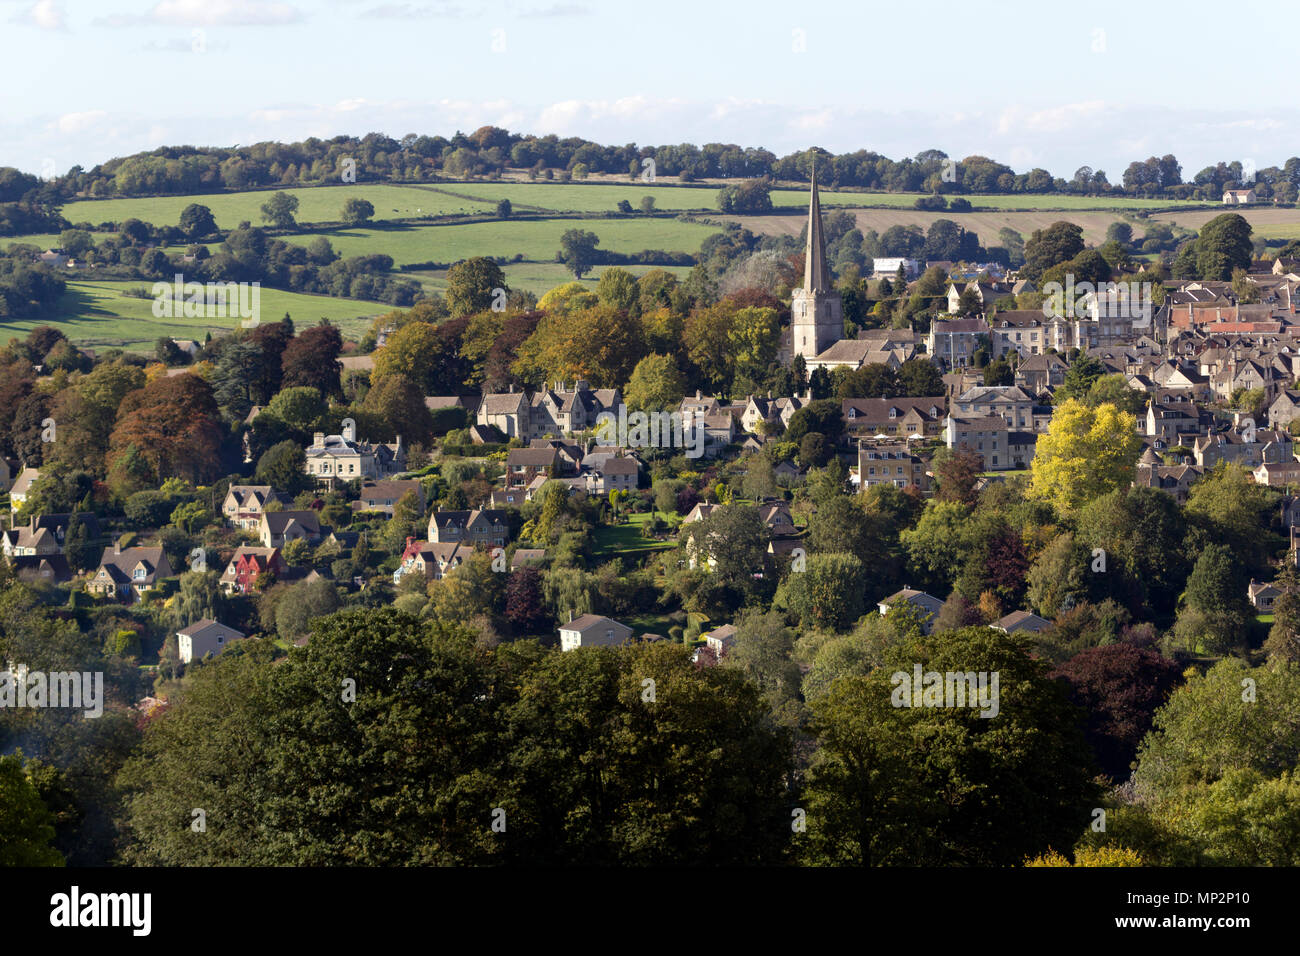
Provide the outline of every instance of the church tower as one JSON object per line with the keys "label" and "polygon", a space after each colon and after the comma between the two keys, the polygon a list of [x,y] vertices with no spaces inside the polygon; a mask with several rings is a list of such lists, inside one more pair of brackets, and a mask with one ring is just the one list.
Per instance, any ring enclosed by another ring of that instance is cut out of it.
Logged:
{"label": "church tower", "polygon": [[807,363],[843,337],[843,319],[841,298],[832,283],[825,259],[825,245],[815,167],[813,166],[804,281],[802,289],[793,290],[792,299],[791,340],[790,356],[802,355]]}

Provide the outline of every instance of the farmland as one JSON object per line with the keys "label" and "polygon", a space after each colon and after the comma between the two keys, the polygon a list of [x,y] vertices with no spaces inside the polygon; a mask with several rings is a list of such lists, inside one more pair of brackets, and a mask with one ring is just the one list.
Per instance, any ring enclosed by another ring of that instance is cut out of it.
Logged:
{"label": "farmland", "polygon": [[291,235],[287,241],[306,245],[319,235],[327,237],[337,253],[345,257],[380,253],[392,256],[396,265],[429,261],[451,263],[474,256],[492,256],[510,258],[520,254],[527,261],[550,262],[560,247],[560,237],[567,229],[579,228],[595,232],[600,238],[600,250],[631,254],[648,248],[695,253],[704,239],[718,229],[700,224],[682,223],[672,219],[648,218],[644,219],[505,221],[423,226],[399,225],[352,228]]}
{"label": "farmland", "polygon": [[[153,283],[140,281],[106,282],[70,280],[56,317],[0,321],[0,341],[23,336],[37,325],[54,325],[79,344],[91,347],[120,347],[135,351],[152,352],[156,340],[162,336],[203,340],[207,332],[234,327],[238,320],[190,318],[157,318],[152,313],[153,300],[123,295],[127,289],[149,288]],[[341,329],[345,337],[359,337],[369,325],[369,317],[390,310],[386,305],[262,288],[260,292],[262,317],[266,321],[279,320],[287,311],[299,327],[314,324],[321,318],[327,318]]]}
{"label": "farmland", "polygon": [[[509,289],[532,292],[540,298],[544,293],[557,286],[576,281],[594,292],[600,276],[610,266],[596,266],[580,280],[575,280],[571,272],[562,264],[550,262],[520,262],[502,266]],[[418,280],[428,291],[442,293],[446,288],[446,269],[438,270],[416,271],[405,273],[404,277]],[[684,280],[690,271],[689,267],[677,266],[633,266],[624,268],[637,278],[651,269],[662,269],[676,275],[679,280]]]}

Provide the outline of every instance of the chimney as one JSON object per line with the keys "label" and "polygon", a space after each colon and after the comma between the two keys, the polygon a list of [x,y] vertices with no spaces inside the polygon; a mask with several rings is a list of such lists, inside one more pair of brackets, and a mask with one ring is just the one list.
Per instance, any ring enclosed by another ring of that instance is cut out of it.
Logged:
{"label": "chimney", "polygon": [[313,445],[318,447],[324,445],[324,433],[319,431],[314,433]]}
{"label": "chimney", "polygon": [[121,550],[120,537],[114,540],[114,555],[121,555]]}
{"label": "chimney", "polygon": [[696,396],[695,396],[698,401],[702,398],[702,394],[701,390],[697,389]]}
{"label": "chimney", "polygon": [[513,383],[509,383],[508,391],[511,395],[512,394],[514,393],[515,387]]}
{"label": "chimney", "polygon": [[569,612],[569,620],[570,624],[573,621],[574,617],[574,610],[571,608]]}

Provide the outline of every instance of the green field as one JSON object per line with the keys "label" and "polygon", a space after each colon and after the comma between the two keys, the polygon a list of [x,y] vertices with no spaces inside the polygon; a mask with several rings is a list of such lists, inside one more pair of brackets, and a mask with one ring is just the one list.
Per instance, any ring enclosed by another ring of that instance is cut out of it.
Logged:
{"label": "green field", "polygon": [[663,218],[645,219],[508,221],[423,226],[400,224],[360,228],[347,228],[285,237],[291,242],[306,245],[318,236],[325,236],[338,254],[347,257],[379,253],[391,255],[397,265],[430,261],[450,263],[475,256],[513,257],[521,254],[526,261],[551,262],[560,247],[560,237],[567,229],[578,228],[594,232],[601,239],[599,249],[622,253],[632,253],[647,249],[696,253],[704,239],[719,230],[715,227]]}
{"label": "green field", "polygon": [[[600,276],[609,266],[596,266],[580,280],[576,280],[570,271],[563,264],[523,262],[502,266],[509,289],[532,292],[540,298],[546,292],[556,287],[570,282],[577,281],[594,292]],[[404,272],[403,277],[418,280],[427,291],[441,293],[446,289],[446,270]],[[637,277],[653,269],[663,269],[677,276],[679,280],[684,280],[692,269],[682,266],[641,266],[620,267]]]}
{"label": "green field", "polygon": [[0,247],[7,249],[9,245],[18,243],[35,245],[42,250],[59,246],[59,238],[58,234],[28,234],[28,235],[0,238]]}
{"label": "green field", "polygon": [[[425,216],[492,213],[498,200],[509,199],[519,212],[613,212],[621,199],[638,208],[642,196],[652,196],[659,211],[716,210],[718,187],[593,183],[532,183],[472,182],[427,184],[344,184],[283,190],[299,200],[299,223],[338,222],[343,204],[350,198],[363,198],[374,204],[376,221],[419,218]],[[210,207],[221,229],[232,228],[244,220],[262,225],[261,207],[275,190],[260,190],[237,193],[75,201],[64,206],[63,215],[71,222],[117,222],[133,217],[158,225],[175,225],[187,204],[196,203]],[[1198,203],[1121,197],[1107,198],[1027,194],[966,196],[975,206],[995,210],[1107,210],[1194,206]],[[922,193],[823,191],[820,198],[826,206],[911,208]],[[784,188],[771,191],[772,203],[778,207],[806,205],[808,189]]]}
{"label": "green field", "polygon": [[[342,205],[350,198],[366,199],[375,206],[375,220],[417,218],[421,216],[492,212],[496,203],[476,203],[417,186],[351,184],[328,187],[289,188],[283,191],[299,199],[298,222],[340,222]],[[255,225],[263,225],[260,208],[273,195],[274,189],[235,193],[77,201],[63,206],[62,215],[71,222],[117,222],[133,217],[160,226],[177,224],[182,210],[191,203],[208,206],[221,229],[233,228],[246,220]]]}
{"label": "green field", "polygon": [[[961,195],[975,207],[996,210],[1109,210],[1193,207],[1205,204],[1192,202],[1121,197],[1095,197],[1027,194]],[[911,209],[923,193],[847,192],[832,192],[820,191],[819,197],[823,206],[876,207]],[[771,192],[772,204],[777,207],[808,204],[808,190],[779,189]],[[957,193],[947,198],[957,198]]]}
{"label": "green field", "polygon": [[[22,336],[38,325],[53,325],[82,346],[116,346],[139,352],[152,352],[157,339],[162,336],[203,340],[207,332],[237,327],[238,320],[187,318],[157,318],[152,314],[153,300],[124,296],[122,290],[152,286],[145,281],[91,282],[72,280],[60,304],[58,315],[39,319],[25,319],[0,322],[0,341]],[[278,321],[288,311],[298,328],[314,324],[322,317],[339,326],[345,337],[358,338],[369,326],[371,317],[390,310],[387,305],[262,288],[260,295],[261,320]]]}

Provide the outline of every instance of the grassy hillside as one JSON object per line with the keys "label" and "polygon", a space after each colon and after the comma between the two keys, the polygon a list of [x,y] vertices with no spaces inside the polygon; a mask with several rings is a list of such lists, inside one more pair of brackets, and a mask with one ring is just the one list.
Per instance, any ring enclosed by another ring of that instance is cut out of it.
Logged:
{"label": "grassy hillside", "polygon": [[[523,262],[502,266],[509,288],[534,292],[539,298],[546,292],[555,287],[576,280],[566,267],[556,263],[543,263]],[[404,277],[416,279],[429,291],[442,293],[446,287],[446,270],[430,270],[406,273]],[[638,277],[651,269],[662,268],[674,274],[681,280],[685,280],[690,271],[690,267],[632,266],[623,268]],[[600,276],[608,266],[597,266],[579,281],[594,292]]]}
{"label": "grassy hillside", "polygon": [[[99,282],[72,280],[56,316],[39,319],[25,319],[0,322],[0,341],[23,336],[37,325],[54,325],[79,344],[87,346],[115,346],[143,352],[152,352],[157,337],[168,336],[202,340],[207,332],[236,326],[237,320],[211,319],[157,318],[152,314],[153,300],[122,295],[125,290],[151,286],[146,282]],[[320,318],[327,318],[341,329],[345,337],[359,337],[370,325],[370,317],[391,310],[387,305],[261,288],[260,304],[262,321],[278,321],[288,311],[298,327],[315,324]]]}
{"label": "grassy hillside", "polygon": [[[414,218],[424,215],[491,212],[496,204],[478,203],[417,187],[385,185],[341,185],[333,187],[301,188],[283,190],[299,200],[297,219],[301,222],[340,222],[342,206],[350,198],[366,199],[375,206],[375,220]],[[133,217],[157,225],[177,225],[182,209],[192,203],[209,206],[220,229],[234,228],[246,220],[255,225],[263,225],[260,208],[273,194],[274,190],[185,196],[77,201],[63,206],[63,216],[71,222],[119,222]]]}
{"label": "grassy hillside", "polygon": [[430,261],[448,263],[475,256],[522,257],[534,261],[552,261],[560,246],[560,237],[567,229],[579,228],[594,232],[601,239],[599,249],[629,254],[647,249],[695,253],[704,239],[718,230],[713,227],[662,218],[647,219],[504,221],[422,226],[403,224],[333,230],[285,237],[291,242],[307,245],[318,235],[325,235],[338,253],[346,257],[380,252],[392,256],[397,265]]}

